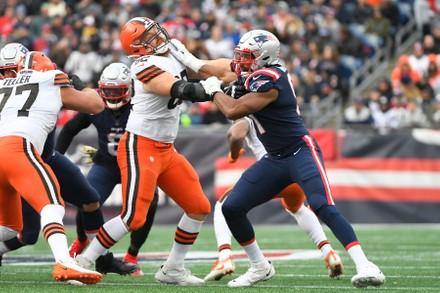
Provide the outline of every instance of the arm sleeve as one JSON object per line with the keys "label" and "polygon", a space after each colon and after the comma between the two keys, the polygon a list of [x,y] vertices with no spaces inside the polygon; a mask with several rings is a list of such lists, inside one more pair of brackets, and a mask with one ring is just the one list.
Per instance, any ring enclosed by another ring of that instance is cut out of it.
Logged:
{"label": "arm sleeve", "polygon": [[89,114],[81,113],[77,113],[74,117],[65,124],[58,136],[55,146],[55,150],[63,154],[66,152],[72,141],[75,136],[83,129],[87,128],[91,123],[87,116]]}

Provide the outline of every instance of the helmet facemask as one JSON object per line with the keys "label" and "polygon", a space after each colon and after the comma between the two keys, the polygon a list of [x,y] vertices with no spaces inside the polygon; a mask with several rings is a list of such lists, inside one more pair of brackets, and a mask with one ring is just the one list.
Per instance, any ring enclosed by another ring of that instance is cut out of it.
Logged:
{"label": "helmet facemask", "polygon": [[237,47],[234,51],[234,58],[232,61],[234,72],[239,76],[250,74],[253,71],[258,68],[256,64],[256,59],[255,54],[259,54],[257,50],[254,51],[247,49],[242,50],[238,48]]}
{"label": "helmet facemask", "polygon": [[277,64],[279,60],[280,41],[270,32],[262,30],[253,30],[243,35],[234,51],[234,56],[233,65],[236,72],[248,72],[248,73],[267,66]]}
{"label": "helmet facemask", "polygon": [[130,70],[126,64],[120,63],[112,63],[105,68],[102,73],[98,85],[99,89],[99,93],[104,102],[105,106],[110,109],[115,110],[120,108],[130,102],[132,95],[132,82],[130,74]]}
{"label": "helmet facemask", "polygon": [[127,84],[119,85],[106,85],[100,84],[99,87],[100,91],[100,95],[103,100],[106,107],[113,110],[116,110],[127,104],[131,98],[131,88]]}

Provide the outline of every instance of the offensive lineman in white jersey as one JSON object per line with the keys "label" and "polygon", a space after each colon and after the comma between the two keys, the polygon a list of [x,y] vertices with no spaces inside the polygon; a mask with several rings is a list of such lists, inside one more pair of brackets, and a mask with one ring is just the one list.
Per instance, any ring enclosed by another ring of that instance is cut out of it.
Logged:
{"label": "offensive lineman in white jersey", "polygon": [[169,44],[171,40],[167,32],[157,22],[145,17],[137,17],[128,21],[121,30],[120,37],[123,48],[130,55],[137,58],[131,67],[135,94],[131,101],[132,107],[125,133],[119,142],[117,158],[121,173],[123,204],[121,214],[105,223],[87,249],[76,258],[80,265],[87,268],[91,267],[98,256],[104,251],[109,249],[131,231],[139,229],[144,223],[157,185],[185,211],[176,228],[172,250],[167,260],[155,275],[156,280],[163,283],[183,285],[194,285],[203,284],[204,280],[194,276],[184,266],[185,256],[195,241],[206,217],[210,212],[210,203],[203,191],[196,172],[187,160],[175,150],[174,143],[179,127],[181,99],[196,101],[205,101],[210,100],[199,83],[186,82],[187,70],[170,52]]}
{"label": "offensive lineman in white jersey", "polygon": [[104,106],[98,94],[90,88],[79,91],[73,89],[67,75],[59,70],[55,70],[55,66],[47,56],[40,52],[33,51],[26,54],[19,66],[17,77],[0,80],[0,174],[0,238],[1,242],[15,237],[21,230],[23,226],[20,194],[41,216],[42,233],[50,246],[55,259],[53,277],[58,281],[66,281],[73,283],[96,284],[102,279],[102,274],[79,267],[69,255],[67,241],[62,220],[64,215],[64,202],[60,196],[59,185],[53,172],[50,168],[40,157],[47,135],[55,126],[59,110],[63,107],[73,110],[95,114],[103,110]]}

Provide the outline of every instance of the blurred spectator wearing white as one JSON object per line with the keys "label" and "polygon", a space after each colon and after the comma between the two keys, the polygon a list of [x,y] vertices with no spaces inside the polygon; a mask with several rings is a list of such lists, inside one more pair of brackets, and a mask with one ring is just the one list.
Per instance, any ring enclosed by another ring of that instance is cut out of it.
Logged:
{"label": "blurred spectator wearing white", "polygon": [[409,65],[410,63],[411,68],[417,71],[421,77],[426,75],[428,70],[429,60],[428,56],[424,52],[423,46],[420,42],[416,42],[413,46],[412,54],[409,55],[408,59]]}
{"label": "blurred spectator wearing white", "polygon": [[46,3],[44,4],[42,4],[47,6],[47,16],[51,18],[57,15],[64,17],[65,17],[67,13],[67,9],[65,1],[61,0],[50,0]]}
{"label": "blurred spectator wearing white", "polygon": [[400,127],[405,128],[428,128],[430,125],[428,118],[423,112],[419,105],[418,105],[417,101],[413,100],[409,100],[407,104],[406,110],[401,118],[400,125]]}
{"label": "blurred spectator wearing white", "polygon": [[78,50],[73,51],[69,56],[66,61],[64,69],[68,74],[74,74],[78,76],[86,83],[92,82],[93,77],[95,73],[101,72],[103,66],[101,58],[96,52],[92,51],[89,42],[82,40],[79,46]]}
{"label": "blurred spectator wearing white", "polygon": [[369,108],[372,115],[376,112],[380,111],[379,102],[380,97],[381,99],[381,94],[379,89],[378,88],[374,88],[370,90],[367,103],[368,108]]}
{"label": "blurred spectator wearing white", "polygon": [[390,133],[399,127],[399,119],[397,114],[394,108],[391,108],[388,99],[385,97],[380,97],[379,102],[379,111],[372,112],[373,120],[373,125],[377,130],[379,134],[385,135]]}
{"label": "blurred spectator wearing white", "polygon": [[345,109],[344,114],[344,123],[348,125],[371,125],[373,121],[370,109],[367,107],[362,96],[358,96],[354,97],[353,102],[350,106]]}
{"label": "blurred spectator wearing white", "polygon": [[223,27],[215,25],[217,26],[212,27],[211,32],[211,37],[205,41],[205,47],[209,55],[209,59],[216,59],[224,57],[225,58],[233,58],[233,54],[235,46],[231,38],[223,38]]}

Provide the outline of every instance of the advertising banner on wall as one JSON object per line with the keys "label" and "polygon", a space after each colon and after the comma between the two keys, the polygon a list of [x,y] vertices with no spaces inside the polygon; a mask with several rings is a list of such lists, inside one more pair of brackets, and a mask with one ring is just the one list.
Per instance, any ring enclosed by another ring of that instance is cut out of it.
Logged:
{"label": "advertising banner on wall", "polygon": [[[375,133],[352,131],[337,133],[333,130],[311,131],[321,145],[334,199],[339,210],[353,223],[440,223],[440,133],[423,130],[404,131],[384,136]],[[189,129],[182,129],[175,144],[176,149],[192,163],[199,175],[202,186],[213,207],[217,198],[229,187],[237,181],[243,171],[255,161],[250,150],[234,164],[229,164],[227,160],[228,148],[226,140],[227,128],[205,127],[199,128],[193,127]],[[252,221],[256,223],[275,224],[294,223],[292,217],[285,212],[279,200],[274,200],[253,210],[249,215]],[[75,138],[66,155],[86,174],[90,166],[86,165],[79,149],[83,144],[97,146],[96,130],[88,128]],[[156,219],[156,224],[176,224],[183,212],[174,202],[161,192]],[[105,205],[104,213],[107,218],[119,212],[121,202],[120,189],[118,185]],[[74,214],[70,208],[66,214],[67,218]],[[207,221],[212,224],[212,214]]]}

